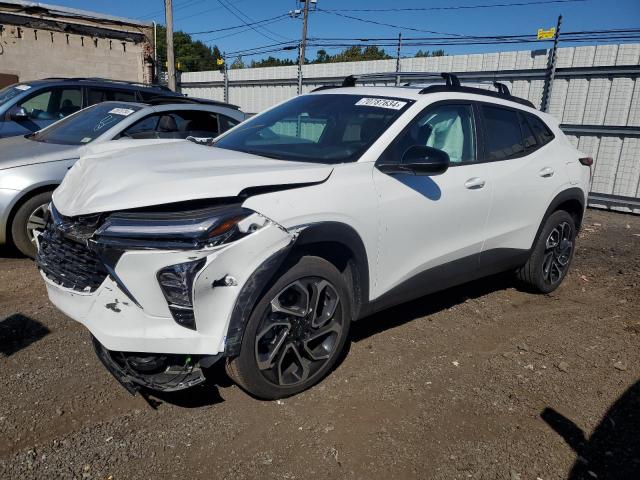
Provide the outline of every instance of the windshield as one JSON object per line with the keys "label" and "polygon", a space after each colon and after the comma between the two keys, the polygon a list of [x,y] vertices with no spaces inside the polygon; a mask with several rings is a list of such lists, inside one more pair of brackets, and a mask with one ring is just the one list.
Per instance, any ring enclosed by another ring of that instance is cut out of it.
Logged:
{"label": "windshield", "polygon": [[12,85],[0,90],[0,106],[5,103],[27,90],[31,88],[29,85]]}
{"label": "windshield", "polygon": [[30,136],[31,140],[48,143],[71,145],[78,145],[87,144],[143,107],[126,103],[106,102],[89,107],[54,124]]}
{"label": "windshield", "polygon": [[297,97],[259,116],[246,121],[239,127],[215,142],[216,147],[285,160],[325,163],[340,163],[356,161],[383,132],[413,103],[411,100],[379,97],[369,97],[362,95],[330,94],[298,96]]}

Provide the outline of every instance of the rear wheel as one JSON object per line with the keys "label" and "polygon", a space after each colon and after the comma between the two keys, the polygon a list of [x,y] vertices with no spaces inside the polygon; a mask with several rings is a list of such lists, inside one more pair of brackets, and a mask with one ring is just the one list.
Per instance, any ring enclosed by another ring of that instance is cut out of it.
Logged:
{"label": "rear wheel", "polygon": [[11,225],[11,234],[13,242],[20,252],[29,257],[34,258],[37,252],[35,237],[35,230],[44,230],[45,224],[45,217],[48,206],[51,200],[52,192],[43,192],[30,198],[21,205],[16,212]]}
{"label": "rear wheel", "polygon": [[240,355],[229,362],[227,368],[229,375],[244,389],[258,398],[267,399],[281,398],[296,394],[310,387],[322,379],[334,366],[345,346],[350,326],[350,295],[343,276],[332,264],[318,257],[303,257],[277,279],[257,303],[249,319],[243,339]]}
{"label": "rear wheel", "polygon": [[526,264],[518,270],[517,274],[519,279],[532,289],[544,293],[548,293],[556,289],[561,283],[567,274],[573,257],[576,233],[575,219],[567,212],[560,209],[549,216]]}

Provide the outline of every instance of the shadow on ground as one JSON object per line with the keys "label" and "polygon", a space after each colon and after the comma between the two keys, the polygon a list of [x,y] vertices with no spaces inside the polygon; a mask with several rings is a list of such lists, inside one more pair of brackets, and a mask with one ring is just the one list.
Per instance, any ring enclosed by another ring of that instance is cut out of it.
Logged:
{"label": "shadow on ground", "polygon": [[0,258],[27,258],[19,252],[15,247],[6,245],[2,245],[1,247],[0,245]]}
{"label": "shadow on ground", "polygon": [[0,353],[7,357],[37,341],[50,333],[50,330],[39,322],[21,314],[14,314],[0,321]]}
{"label": "shadow on ground", "polygon": [[551,408],[545,408],[540,416],[549,426],[561,436],[578,456],[568,477],[569,480],[579,480],[595,478],[617,480],[640,479],[640,380],[629,388],[608,410],[589,438],[585,435],[584,431],[571,420]]}
{"label": "shadow on ground", "polygon": [[219,389],[228,387],[233,384],[224,371],[224,362],[220,361],[205,371],[206,381],[200,385],[180,391],[174,392],[162,392],[146,389],[140,392],[140,394],[152,408],[156,409],[164,403],[169,404],[183,408],[199,408],[214,405],[224,401],[220,394]]}
{"label": "shadow on ground", "polygon": [[516,287],[517,285],[513,275],[509,274],[500,274],[478,280],[425,296],[415,300],[393,307],[384,310],[369,317],[353,323],[351,329],[351,341],[358,342],[386,330],[396,327],[413,320],[427,316],[463,303],[467,300],[481,297],[495,291]]}

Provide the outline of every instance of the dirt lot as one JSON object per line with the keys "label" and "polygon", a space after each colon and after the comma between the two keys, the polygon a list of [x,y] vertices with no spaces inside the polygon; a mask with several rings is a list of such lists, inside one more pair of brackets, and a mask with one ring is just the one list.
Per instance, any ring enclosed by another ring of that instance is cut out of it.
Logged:
{"label": "dirt lot", "polygon": [[285,401],[263,402],[252,399],[228,381],[219,368],[210,372],[207,384],[190,391],[154,398],[155,409],[140,396],[132,397],[105,371],[93,354],[86,330],[51,307],[33,263],[4,251],[0,260],[0,479],[57,478],[145,479],[154,478],[277,478],[281,479],[390,478],[485,479],[640,478],[640,217],[589,210],[570,277],[554,295],[540,296],[521,292],[504,276],[477,282],[383,312],[354,326],[350,354],[330,377],[310,391]]}

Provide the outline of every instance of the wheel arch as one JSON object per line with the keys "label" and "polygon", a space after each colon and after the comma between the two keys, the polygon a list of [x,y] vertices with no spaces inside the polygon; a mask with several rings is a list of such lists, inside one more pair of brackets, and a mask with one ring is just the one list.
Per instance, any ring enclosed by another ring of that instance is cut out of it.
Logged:
{"label": "wheel arch", "polygon": [[[31,186],[28,190],[23,190],[20,195],[15,198],[9,209],[1,234],[4,234],[5,243],[12,242],[11,233],[11,225],[19,208],[27,201],[35,196],[46,192],[55,190],[60,183],[48,182]],[[3,237],[0,234],[0,239]]]}
{"label": "wheel arch", "polygon": [[235,302],[231,315],[225,346],[225,356],[233,357],[239,354],[247,321],[255,305],[281,267],[305,255],[318,256],[332,263],[345,277],[352,294],[352,318],[355,320],[362,317],[369,303],[369,271],[364,243],[358,233],[349,225],[339,222],[321,222],[305,226],[292,243],[267,259],[255,270],[242,288]]}
{"label": "wheel arch", "polygon": [[583,190],[576,187],[572,187],[558,193],[550,203],[541,221],[533,241],[531,248],[535,245],[549,216],[556,211],[561,210],[567,211],[574,219],[577,231],[580,229],[582,222],[586,205],[585,196]]}

